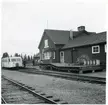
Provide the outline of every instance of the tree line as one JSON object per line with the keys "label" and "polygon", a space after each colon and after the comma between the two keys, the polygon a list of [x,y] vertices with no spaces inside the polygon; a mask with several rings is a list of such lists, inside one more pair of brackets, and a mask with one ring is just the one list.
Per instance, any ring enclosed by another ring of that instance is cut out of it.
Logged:
{"label": "tree line", "polygon": [[25,53],[24,57],[22,54],[15,53],[14,56],[10,55],[6,52],[4,54],[3,52],[2,58],[9,57],[20,57],[24,60],[29,61],[35,60],[34,59],[36,55],[34,54],[33,56],[27,55]]}

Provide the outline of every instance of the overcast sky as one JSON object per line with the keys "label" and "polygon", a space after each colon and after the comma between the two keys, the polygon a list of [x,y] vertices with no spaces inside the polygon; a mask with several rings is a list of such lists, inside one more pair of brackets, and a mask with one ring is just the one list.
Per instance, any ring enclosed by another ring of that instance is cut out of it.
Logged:
{"label": "overcast sky", "polygon": [[[95,2],[97,3],[78,2],[71,0],[57,0],[59,1],[51,0],[35,0],[35,2],[34,2],[31,0],[28,2],[26,0],[22,2],[3,2],[2,5],[2,53],[4,52],[8,52],[9,54],[13,54],[16,52],[20,54],[22,53],[25,54],[30,54],[30,55],[38,53],[38,46],[41,38],[44,31],[44,29],[53,29],[68,30],[72,29],[73,30],[77,30],[77,27],[83,25],[85,26],[87,31],[98,32],[100,32],[105,31],[106,19],[106,8],[105,3],[101,3]],[[48,21],[48,26],[47,23],[47,19]]]}

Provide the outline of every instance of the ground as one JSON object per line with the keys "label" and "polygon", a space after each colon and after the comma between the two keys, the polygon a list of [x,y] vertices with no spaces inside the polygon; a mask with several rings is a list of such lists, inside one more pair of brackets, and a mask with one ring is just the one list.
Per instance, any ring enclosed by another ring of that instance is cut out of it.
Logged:
{"label": "ground", "polygon": [[81,74],[84,75],[96,77],[99,77],[106,78],[106,71],[102,71],[104,72],[97,72],[91,73]]}
{"label": "ground", "polygon": [[106,91],[106,87],[105,85],[95,84],[84,82],[68,80],[55,77],[47,76],[44,75],[30,74],[14,71],[4,70],[2,70],[2,74],[8,77],[21,82],[27,85],[31,86],[37,90],[39,90],[49,95],[53,95],[55,97],[53,98],[58,98],[67,102],[71,104],[105,104],[105,97]]}

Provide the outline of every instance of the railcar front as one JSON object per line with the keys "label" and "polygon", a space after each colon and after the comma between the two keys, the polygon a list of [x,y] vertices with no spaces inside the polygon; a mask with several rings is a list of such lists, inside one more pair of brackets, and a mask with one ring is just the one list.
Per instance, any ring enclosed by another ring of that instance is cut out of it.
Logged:
{"label": "railcar front", "polygon": [[18,68],[23,67],[22,60],[22,58],[20,57],[6,57],[8,58],[3,58],[2,61],[2,67],[5,68]]}

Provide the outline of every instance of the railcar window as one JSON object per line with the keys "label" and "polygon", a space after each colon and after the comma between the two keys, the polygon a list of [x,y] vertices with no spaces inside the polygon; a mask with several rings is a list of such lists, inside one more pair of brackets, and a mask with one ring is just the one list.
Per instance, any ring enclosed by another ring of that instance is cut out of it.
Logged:
{"label": "railcar window", "polygon": [[7,62],[7,60],[5,59],[3,59],[2,62]]}
{"label": "railcar window", "polygon": [[20,59],[17,59],[17,61],[20,61]]}
{"label": "railcar window", "polygon": [[15,62],[17,60],[15,59],[11,59],[12,62]]}

